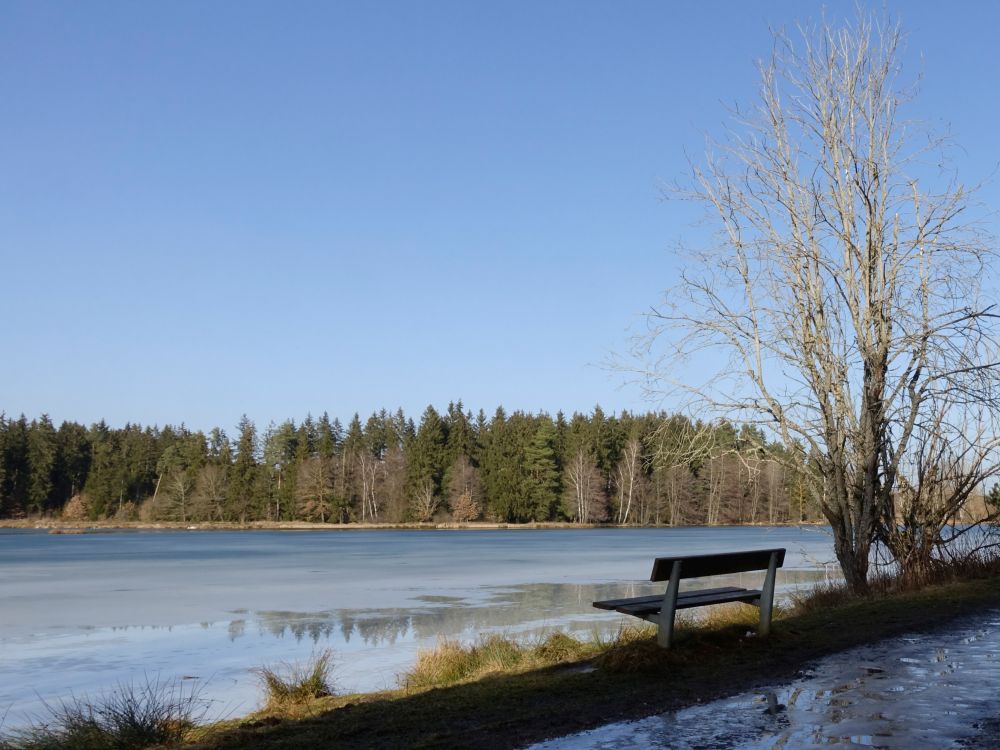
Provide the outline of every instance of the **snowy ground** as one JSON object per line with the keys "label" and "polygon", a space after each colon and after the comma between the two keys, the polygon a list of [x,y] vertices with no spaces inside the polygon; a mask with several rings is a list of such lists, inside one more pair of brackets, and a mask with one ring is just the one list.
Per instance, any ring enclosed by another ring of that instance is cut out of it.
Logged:
{"label": "snowy ground", "polygon": [[793,683],[759,690],[634,722],[624,722],[534,745],[530,750],[593,750],[667,748],[674,750],[716,749],[721,750],[779,748],[889,748],[903,750],[938,750],[951,747],[999,747],[995,720],[1000,714],[1000,611],[990,611],[958,628],[927,635],[916,635],[882,642],[827,657]]}

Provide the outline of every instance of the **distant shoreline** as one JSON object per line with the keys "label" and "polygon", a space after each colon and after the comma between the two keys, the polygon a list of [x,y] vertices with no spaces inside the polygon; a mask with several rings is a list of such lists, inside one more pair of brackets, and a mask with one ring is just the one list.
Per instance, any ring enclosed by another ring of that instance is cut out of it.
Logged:
{"label": "distant shoreline", "polygon": [[48,530],[53,533],[79,534],[109,530],[171,530],[178,531],[265,530],[311,531],[428,530],[446,530],[465,531],[490,530],[577,529],[641,529],[798,527],[803,526],[821,526],[826,524],[816,521],[797,523],[790,522],[724,525],[693,525],[679,526],[657,525],[580,524],[568,522],[544,522],[510,523],[489,522],[445,523],[354,523],[342,524],[293,521],[286,522],[256,521],[242,524],[235,522],[140,522],[96,521],[86,522],[39,518],[35,519],[0,519],[0,528]]}

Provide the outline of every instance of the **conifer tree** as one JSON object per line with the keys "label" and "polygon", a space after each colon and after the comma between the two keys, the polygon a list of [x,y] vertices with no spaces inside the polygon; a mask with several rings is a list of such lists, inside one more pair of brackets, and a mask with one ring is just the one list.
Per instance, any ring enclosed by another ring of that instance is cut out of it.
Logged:
{"label": "conifer tree", "polygon": [[88,499],[86,506],[90,519],[97,519],[105,516],[122,504],[125,484],[124,457],[119,436],[102,421],[91,426],[89,439],[92,449],[91,466],[84,489]]}
{"label": "conifer tree", "polygon": [[6,475],[7,469],[6,465],[7,457],[7,421],[5,413],[0,412],[0,518],[5,518],[11,516],[11,509],[9,508],[6,493]]}
{"label": "conifer tree", "polygon": [[489,428],[488,438],[483,454],[483,480],[490,513],[495,519],[510,522],[520,522],[532,520],[534,516],[525,458],[525,453],[534,436],[536,425],[531,418],[520,412],[514,412],[508,419],[502,407],[498,407]]}
{"label": "conifer tree", "polygon": [[57,461],[55,493],[57,502],[60,506],[82,491],[90,467],[91,451],[85,428],[77,424],[63,421],[57,433]]}
{"label": "conifer tree", "polygon": [[524,452],[524,461],[527,477],[525,489],[527,496],[528,506],[527,510],[531,520],[548,520],[554,517],[559,502],[561,491],[560,473],[556,458],[556,445],[557,435],[556,428],[549,416],[544,414],[538,420],[538,424],[531,441]]}
{"label": "conifer tree", "polygon": [[258,493],[257,476],[257,458],[258,444],[255,424],[244,414],[238,425],[239,436],[237,440],[235,460],[231,466],[228,480],[229,500],[229,516],[234,520],[244,523],[253,518],[254,501]]}
{"label": "conifer tree", "polygon": [[341,451],[340,460],[340,469],[335,485],[335,495],[338,506],[342,508],[345,515],[351,517],[357,517],[361,515],[362,501],[362,494],[361,471],[359,464],[361,452],[365,450],[365,437],[359,414],[356,412],[348,426]]}
{"label": "conifer tree", "polygon": [[441,486],[447,459],[446,447],[447,443],[446,426],[438,413],[432,406],[428,406],[422,416],[419,428],[407,454],[408,488],[414,515],[420,520],[431,520],[441,499]]}
{"label": "conifer tree", "polygon": [[28,425],[26,417],[22,414],[18,420],[7,420],[5,424],[3,486],[1,490],[7,512],[15,516],[25,513],[28,502],[29,474],[28,445]]}
{"label": "conifer tree", "polygon": [[265,439],[264,462],[271,481],[271,494],[274,518],[278,520],[294,517],[296,492],[295,487],[298,473],[296,459],[298,440],[293,420],[286,420],[276,427],[269,429]]}
{"label": "conifer tree", "polygon": [[45,513],[55,505],[52,499],[54,487],[54,471],[56,467],[57,445],[56,432],[48,415],[43,414],[41,418],[32,422],[28,431],[27,459],[29,475],[28,480],[28,496],[27,509],[29,513],[38,514]]}
{"label": "conifer tree", "polygon": [[316,427],[317,436],[316,447],[316,452],[324,458],[331,459],[334,455],[338,448],[338,440],[328,414],[325,410],[319,420]]}

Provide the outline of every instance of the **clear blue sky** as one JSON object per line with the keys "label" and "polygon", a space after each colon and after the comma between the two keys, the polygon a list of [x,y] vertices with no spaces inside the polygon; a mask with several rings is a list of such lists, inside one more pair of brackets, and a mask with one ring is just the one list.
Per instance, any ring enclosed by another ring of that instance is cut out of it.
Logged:
{"label": "clear blue sky", "polygon": [[[658,182],[685,176],[687,158],[724,119],[723,103],[754,99],[754,59],[769,52],[769,27],[819,16],[820,3],[404,2],[4,2],[0,14],[0,410],[63,420],[233,426],[244,411],[259,423],[325,411],[341,417],[399,405],[417,417],[424,406],[461,398],[470,407],[540,410],[646,409],[639,391],[599,365],[612,353],[627,350],[629,330],[676,276],[675,242],[698,236],[688,206],[660,202]],[[910,35],[906,65],[926,75],[914,114],[955,131],[962,178],[973,182],[992,175],[1000,158],[1000,54],[996,41],[1000,3],[890,2]],[[1000,191],[991,184],[980,197],[1000,208]]]}

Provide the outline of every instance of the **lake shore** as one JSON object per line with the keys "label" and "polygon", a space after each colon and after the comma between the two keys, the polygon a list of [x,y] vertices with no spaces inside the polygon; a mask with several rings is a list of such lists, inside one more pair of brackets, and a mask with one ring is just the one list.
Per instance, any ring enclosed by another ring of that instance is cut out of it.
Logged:
{"label": "lake shore", "polygon": [[595,668],[594,660],[570,661],[543,669],[517,673],[496,673],[462,683],[416,690],[397,690],[320,699],[294,712],[260,712],[243,719],[222,722],[200,731],[190,747],[202,750],[327,747],[378,748],[408,747],[510,749],[617,721],[642,718],[795,678],[814,660],[857,646],[916,632],[935,632],[976,613],[1000,606],[1000,577],[993,577],[929,587],[921,591],[849,601],[778,618],[771,639],[749,638],[744,625],[733,625],[716,630],[691,629],[673,650],[640,649],[640,659],[624,660],[631,668]]}
{"label": "lake shore", "polygon": [[582,524],[570,522],[539,522],[517,523],[486,522],[400,523],[352,523],[342,524],[293,521],[213,522],[179,522],[161,521],[155,522],[103,520],[82,522],[50,518],[29,519],[0,519],[0,529],[28,529],[47,530],[57,533],[81,533],[122,530],[220,531],[247,530],[336,531],[377,530],[474,530],[587,529],[644,529],[720,528],[805,527],[822,527],[826,522],[808,521],[802,522],[741,524],[734,526],[712,526],[702,525],[682,526],[654,525]]}

